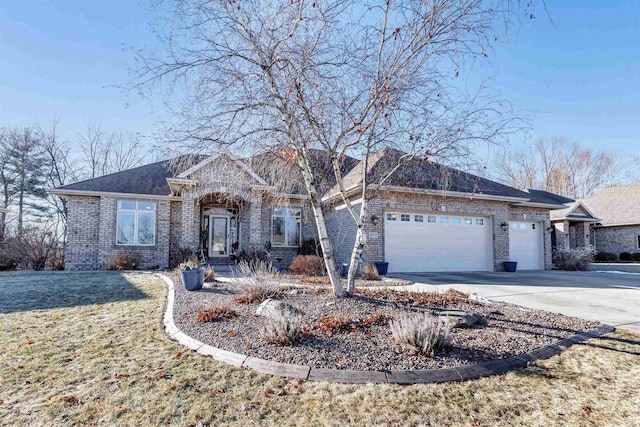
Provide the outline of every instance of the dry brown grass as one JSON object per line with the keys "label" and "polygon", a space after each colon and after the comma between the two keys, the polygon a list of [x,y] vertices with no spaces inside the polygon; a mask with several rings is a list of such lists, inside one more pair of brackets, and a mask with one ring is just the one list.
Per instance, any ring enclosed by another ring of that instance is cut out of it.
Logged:
{"label": "dry brown grass", "polygon": [[185,349],[167,338],[160,323],[166,299],[166,288],[161,280],[152,275],[107,273],[103,274],[62,274],[0,275],[0,425],[195,425],[199,420],[209,425],[269,425],[290,426],[321,425],[436,425],[547,426],[551,425],[620,426],[640,425],[640,395],[637,382],[640,377],[640,336],[622,331],[572,347],[558,356],[525,369],[502,376],[455,384],[402,386],[388,385],[348,385],[302,382],[272,377],[225,365]]}
{"label": "dry brown grass", "polygon": [[472,304],[477,304],[477,301],[470,299],[468,294],[453,289],[449,289],[445,291],[425,292],[400,291],[387,289],[368,289],[356,289],[356,294],[362,296],[379,300],[396,302],[400,304],[411,305],[419,305],[431,307],[439,307],[446,308],[447,306],[462,302]]}
{"label": "dry brown grass", "polygon": [[238,315],[234,310],[229,307],[225,306],[217,306],[210,308],[206,308],[199,310],[196,316],[196,321],[200,323],[210,322],[237,317]]}

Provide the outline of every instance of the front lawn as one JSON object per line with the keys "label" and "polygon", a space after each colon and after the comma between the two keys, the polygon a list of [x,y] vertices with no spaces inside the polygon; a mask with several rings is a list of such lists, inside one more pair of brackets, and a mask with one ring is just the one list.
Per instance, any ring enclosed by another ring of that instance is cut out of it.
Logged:
{"label": "front lawn", "polygon": [[225,365],[185,349],[168,339],[161,326],[166,294],[164,282],[151,274],[9,274],[0,276],[0,425],[70,425],[74,424],[135,425],[194,425],[198,422],[214,425],[468,425],[640,425],[640,337],[624,331],[574,346],[560,355],[526,369],[502,376],[455,384],[402,386],[388,385],[345,385],[296,381],[272,377]]}

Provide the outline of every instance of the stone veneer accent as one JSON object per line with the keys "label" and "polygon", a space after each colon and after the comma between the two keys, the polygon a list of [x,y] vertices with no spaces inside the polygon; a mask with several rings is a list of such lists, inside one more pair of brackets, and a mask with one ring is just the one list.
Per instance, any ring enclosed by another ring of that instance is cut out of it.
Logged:
{"label": "stone veneer accent", "polygon": [[628,253],[640,252],[637,241],[640,234],[640,225],[631,225],[627,226],[620,226],[600,227],[593,229],[594,233],[595,247],[598,252],[609,252],[618,256],[623,252],[630,252]]}

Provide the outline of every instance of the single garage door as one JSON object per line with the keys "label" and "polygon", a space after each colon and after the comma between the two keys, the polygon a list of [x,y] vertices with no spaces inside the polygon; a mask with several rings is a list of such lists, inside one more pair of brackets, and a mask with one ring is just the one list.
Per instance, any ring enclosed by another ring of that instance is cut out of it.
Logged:
{"label": "single garage door", "polygon": [[431,214],[396,211],[385,212],[385,229],[384,233],[385,261],[389,262],[389,272],[435,272],[458,271],[493,271],[491,219],[487,217],[444,214],[444,213]]}
{"label": "single garage door", "polygon": [[514,221],[510,221],[509,234],[509,255],[510,261],[517,261],[517,270],[539,270],[544,268],[543,260],[542,227],[540,222]]}

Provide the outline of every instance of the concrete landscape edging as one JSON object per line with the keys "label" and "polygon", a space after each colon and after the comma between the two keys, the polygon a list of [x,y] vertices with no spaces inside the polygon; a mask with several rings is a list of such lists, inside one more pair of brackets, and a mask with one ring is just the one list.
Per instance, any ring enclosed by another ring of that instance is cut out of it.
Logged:
{"label": "concrete landscape edging", "polygon": [[314,368],[307,366],[282,363],[253,357],[210,346],[183,333],[174,323],[173,314],[175,295],[175,283],[167,275],[158,273],[168,287],[167,303],[163,321],[164,329],[171,339],[186,347],[220,362],[266,374],[303,380],[331,382],[351,384],[380,383],[409,384],[455,382],[476,379],[505,373],[512,370],[523,368],[535,361],[551,358],[574,344],[613,332],[615,328],[608,325],[603,325],[593,330],[581,333],[526,353],[506,359],[499,359],[472,365],[466,365],[457,367],[423,370],[401,370],[367,371],[343,370],[323,368]]}

